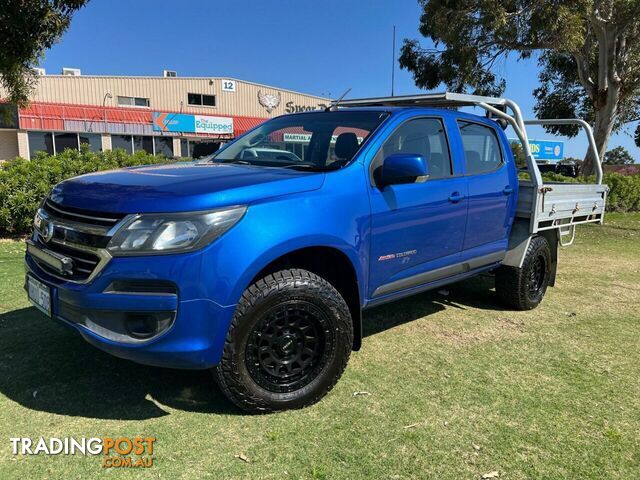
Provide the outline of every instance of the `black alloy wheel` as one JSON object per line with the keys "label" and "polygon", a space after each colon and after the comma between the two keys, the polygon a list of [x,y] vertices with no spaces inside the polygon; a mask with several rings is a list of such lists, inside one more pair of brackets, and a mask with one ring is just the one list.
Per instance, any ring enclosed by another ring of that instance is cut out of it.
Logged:
{"label": "black alloy wheel", "polygon": [[496,271],[496,292],[503,302],[510,307],[520,310],[530,310],[538,306],[545,294],[551,278],[551,250],[547,239],[542,236],[536,236],[531,239],[521,267],[503,266]]}
{"label": "black alloy wheel", "polygon": [[246,350],[246,359],[250,376],[262,387],[273,392],[291,392],[308,385],[325,365],[335,345],[335,340],[330,328],[330,322],[326,314],[312,303],[301,301],[291,301],[279,304],[266,313],[256,325],[250,334]]}
{"label": "black alloy wheel", "polygon": [[240,408],[252,413],[265,413],[308,406],[318,401],[332,389],[346,367],[353,344],[353,327],[349,308],[340,293],[326,280],[311,272],[299,268],[272,273],[258,280],[245,290],[238,304],[227,335],[220,363],[213,370],[214,376],[223,393]]}

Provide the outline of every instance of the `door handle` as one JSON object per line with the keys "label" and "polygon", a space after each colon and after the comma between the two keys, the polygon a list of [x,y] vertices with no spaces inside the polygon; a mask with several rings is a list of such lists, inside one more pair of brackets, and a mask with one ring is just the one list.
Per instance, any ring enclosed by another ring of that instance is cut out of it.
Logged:
{"label": "door handle", "polygon": [[452,203],[457,203],[464,199],[464,195],[463,195],[458,192],[454,192],[449,196],[448,200]]}
{"label": "door handle", "polygon": [[513,188],[509,185],[508,185],[504,187],[503,192],[506,195],[511,195],[509,194],[513,193]]}

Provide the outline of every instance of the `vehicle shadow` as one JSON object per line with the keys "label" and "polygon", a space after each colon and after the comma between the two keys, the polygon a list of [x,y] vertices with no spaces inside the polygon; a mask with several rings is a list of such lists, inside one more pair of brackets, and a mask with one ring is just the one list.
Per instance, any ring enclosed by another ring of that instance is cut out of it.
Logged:
{"label": "vehicle shadow", "polygon": [[[102,419],[141,420],[169,415],[171,409],[204,413],[239,415],[244,414],[226,400],[215,384],[208,371],[186,371],[144,366],[106,354],[86,343],[78,334],[47,318],[32,306],[0,314],[0,393],[29,409],[63,415]],[[432,291],[364,312],[364,335],[368,336],[432,314],[447,308],[477,308],[500,309],[492,293],[493,281],[481,276],[446,288],[448,295]]]}
{"label": "vehicle shadow", "polygon": [[504,311],[508,309],[501,305],[493,290],[494,286],[493,276],[484,274],[453,284],[444,287],[419,294],[365,311],[363,315],[363,336],[367,337],[409,322],[431,315],[449,308],[465,310],[469,307],[486,310]]}
{"label": "vehicle shadow", "polygon": [[142,420],[168,415],[172,409],[206,413],[231,414],[243,413],[228,402],[218,390],[209,371],[186,371],[144,366],[109,355],[89,345],[75,332],[46,317],[36,309],[31,307],[0,314],[0,393],[27,408],[63,415],[105,419]]}

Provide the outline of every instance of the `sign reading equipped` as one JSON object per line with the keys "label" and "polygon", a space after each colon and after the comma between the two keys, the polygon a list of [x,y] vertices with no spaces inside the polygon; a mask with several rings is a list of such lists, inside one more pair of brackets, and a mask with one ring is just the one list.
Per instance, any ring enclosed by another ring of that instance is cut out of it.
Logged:
{"label": "sign reading equipped", "polygon": [[233,134],[233,118],[200,115],[153,112],[153,131],[170,132],[202,133],[215,134]]}

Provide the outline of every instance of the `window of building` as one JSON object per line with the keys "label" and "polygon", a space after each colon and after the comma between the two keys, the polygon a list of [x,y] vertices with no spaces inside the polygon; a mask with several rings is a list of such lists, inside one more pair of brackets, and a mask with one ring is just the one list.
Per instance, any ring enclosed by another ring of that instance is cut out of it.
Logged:
{"label": "window of building", "polygon": [[129,154],[133,153],[132,135],[112,135],[111,138],[112,149],[123,149]]}
{"label": "window of building", "polygon": [[480,174],[493,171],[500,167],[503,161],[501,149],[494,129],[490,127],[470,122],[458,121],[465,154],[466,170],[467,174]]}
{"label": "window of building", "polygon": [[78,133],[54,133],[54,137],[55,153],[62,153],[65,149],[70,149],[78,151],[79,147],[78,142]]}
{"label": "window of building", "polygon": [[216,106],[216,99],[215,95],[200,94],[194,93],[188,93],[188,104],[198,106],[209,106],[213,107]]}
{"label": "window of building", "polygon": [[0,104],[0,128],[17,129],[19,124],[18,117],[18,113],[17,108],[13,105],[4,103],[6,104]]}
{"label": "window of building", "polygon": [[133,136],[133,145],[134,153],[138,151],[143,150],[150,154],[154,155],[153,137],[149,136]]}
{"label": "window of building", "polygon": [[67,149],[78,150],[85,143],[90,151],[102,151],[102,140],[100,134],[90,133],[62,132],[43,132],[31,131],[27,133],[29,145],[30,157],[33,158],[37,152],[41,151],[52,155],[60,153]]}
{"label": "window of building", "polygon": [[173,146],[173,137],[153,137],[154,145],[154,149],[155,155],[163,155],[167,157],[174,157]]}
{"label": "window of building", "polygon": [[79,133],[78,135],[79,139],[79,143],[82,148],[82,145],[87,145],[89,150],[96,152],[102,151],[102,139],[100,134],[90,133]]}
{"label": "window of building", "polygon": [[219,141],[207,140],[200,141],[189,141],[190,145],[190,156],[195,159],[201,158],[210,155],[214,153],[219,149],[221,145]]}
{"label": "window of building", "polygon": [[396,153],[416,154],[421,155],[427,160],[429,171],[429,179],[434,179],[452,176],[451,161],[447,140],[442,121],[434,118],[420,118],[408,121],[399,127],[387,140],[381,150],[383,154],[381,158],[376,159],[376,164],[381,163],[384,158]]}
{"label": "window of building", "polygon": [[54,155],[53,134],[50,132],[45,132],[31,131],[27,133],[28,139],[30,158],[34,158],[37,152],[44,152],[50,155]]}
{"label": "window of building", "polygon": [[118,96],[117,101],[119,106],[147,107],[150,107],[150,102],[148,98],[140,97]]}
{"label": "window of building", "polygon": [[172,137],[161,137],[133,135],[111,135],[112,149],[119,148],[123,149],[130,154],[140,151],[144,151],[152,155],[164,155],[168,157],[173,157],[173,142]]}

